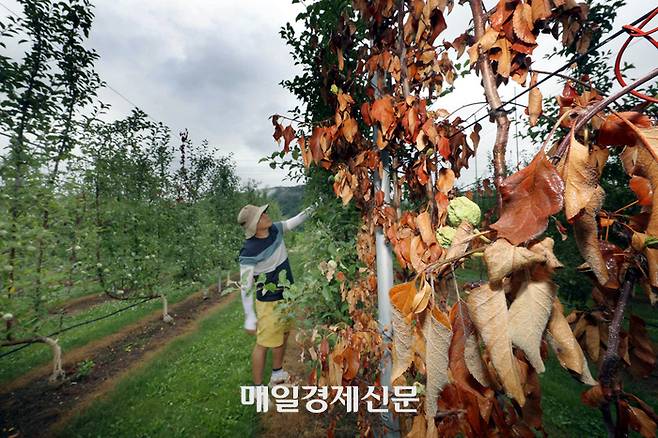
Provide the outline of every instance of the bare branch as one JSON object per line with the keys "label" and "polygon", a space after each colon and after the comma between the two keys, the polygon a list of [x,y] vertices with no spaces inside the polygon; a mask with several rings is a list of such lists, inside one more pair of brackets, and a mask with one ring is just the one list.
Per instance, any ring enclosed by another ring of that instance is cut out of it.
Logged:
{"label": "bare branch", "polygon": [[624,317],[625,310],[630,294],[634,287],[638,276],[636,269],[630,268],[627,272],[620,293],[609,328],[607,349],[603,357],[599,372],[599,379],[606,402],[601,407],[603,418],[610,438],[615,436],[615,428],[611,414],[611,401],[616,403],[621,390],[621,386],[618,381],[618,375],[621,359],[619,355],[620,333]]}
{"label": "bare branch", "polygon": [[[497,126],[496,137],[493,150],[494,182],[498,189],[506,174],[505,154],[508,141],[510,124],[509,120],[506,113],[502,108],[503,104],[497,89],[495,76],[489,59],[486,55],[481,53],[477,62],[477,66],[482,74],[482,80],[486,98]],[[475,34],[475,39],[478,40],[485,34],[485,19],[482,2],[481,0],[470,0],[470,5],[473,17]],[[500,190],[497,190],[498,202],[498,209],[500,212],[502,205],[502,200]]]}

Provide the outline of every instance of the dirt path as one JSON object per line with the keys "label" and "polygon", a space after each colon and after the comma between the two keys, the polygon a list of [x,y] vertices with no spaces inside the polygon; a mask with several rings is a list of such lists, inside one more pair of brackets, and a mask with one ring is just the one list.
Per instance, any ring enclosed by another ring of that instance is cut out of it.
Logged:
{"label": "dirt path", "polygon": [[[260,438],[311,438],[326,437],[330,421],[329,415],[325,413],[317,414],[308,412],[304,407],[304,401],[300,400],[299,405],[299,412],[293,413],[278,413],[272,403],[267,413],[259,414],[261,429]],[[309,375],[304,364],[300,361],[301,347],[295,340],[296,332],[292,332],[289,339],[283,366],[291,375],[290,384],[295,386],[312,385],[309,381]],[[351,418],[338,425],[334,431],[333,437],[353,437],[358,435],[355,423],[355,418]]]}
{"label": "dirt path", "polygon": [[[173,325],[162,322],[160,309],[131,325],[124,327],[121,331],[75,350],[64,353],[65,369],[68,379],[58,385],[49,384],[47,380],[51,365],[46,365],[12,382],[10,388],[3,388],[0,397],[0,435],[19,437],[51,436],[63,427],[70,418],[113,387],[119,379],[141,367],[175,338],[195,330],[201,320],[232,302],[238,294],[232,294],[221,297],[214,293],[204,301],[202,290],[171,306],[169,312],[174,318]],[[86,359],[94,361],[93,371],[86,377],[76,377],[75,364]]]}
{"label": "dirt path", "polygon": [[[262,431],[259,437],[264,438],[275,438],[293,436],[300,438],[314,438],[325,435],[322,431],[323,426],[313,414],[309,413],[302,407],[303,403],[300,400],[300,408],[298,413],[277,413],[275,409],[270,409],[267,413],[261,414],[260,420]],[[296,332],[292,332],[289,339],[283,365],[284,369],[288,371],[291,377],[291,384],[297,386],[308,385],[308,376],[304,365],[300,361],[301,348],[295,340],[295,336]]]}

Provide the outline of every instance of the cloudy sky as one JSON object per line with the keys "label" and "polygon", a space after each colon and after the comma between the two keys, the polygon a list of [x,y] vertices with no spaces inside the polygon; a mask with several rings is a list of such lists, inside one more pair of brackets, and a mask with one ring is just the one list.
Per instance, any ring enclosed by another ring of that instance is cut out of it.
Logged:
{"label": "cloudy sky", "polygon": [[[96,17],[89,44],[101,54],[97,67],[101,76],[111,87],[157,120],[165,122],[175,133],[187,127],[194,141],[207,139],[224,153],[233,152],[241,178],[257,180],[262,186],[292,185],[281,170],[274,171],[257,160],[277,149],[268,117],[275,113],[281,113],[297,105],[294,97],[277,84],[282,80],[293,77],[296,71],[286,46],[277,31],[287,22],[292,22],[302,6],[287,0],[94,0]],[[466,103],[484,100],[478,78],[473,75],[459,80],[455,92],[441,100],[439,106],[450,111]],[[480,177],[488,172],[487,158],[493,143],[495,126],[484,121],[479,159],[462,177],[462,183],[468,183],[477,173]],[[442,37],[451,41],[468,23],[469,11],[467,5],[457,5],[447,19],[448,29]],[[642,40],[630,48],[627,58],[646,71],[656,58],[655,50]],[[616,24],[622,25],[647,12],[651,5],[645,0],[627,0],[628,5],[620,11]],[[119,118],[129,114],[132,105],[111,90],[101,92],[102,100],[112,105],[110,117]],[[559,94],[562,86],[558,81],[549,81],[541,89],[544,96]],[[537,70],[554,70],[558,64],[533,56]],[[522,89],[512,84],[502,89],[503,98],[510,97]],[[536,147],[519,141],[518,146],[522,154],[534,153]],[[511,139],[508,160],[516,161],[516,141]],[[13,0],[0,0],[18,13],[21,9]],[[462,117],[470,116],[479,105],[461,111]],[[620,38],[608,46],[614,50],[624,41]],[[541,35],[549,47],[553,37]],[[496,2],[489,0],[484,4],[490,8]],[[519,103],[527,103],[523,97]]]}

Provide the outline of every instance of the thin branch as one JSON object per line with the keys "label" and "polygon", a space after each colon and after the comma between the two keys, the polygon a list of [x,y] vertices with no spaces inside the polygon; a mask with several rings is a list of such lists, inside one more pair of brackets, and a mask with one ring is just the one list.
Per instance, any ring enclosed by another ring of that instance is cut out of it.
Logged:
{"label": "thin branch", "polygon": [[405,98],[409,96],[410,92],[409,80],[408,79],[407,66],[406,45],[404,41],[403,32],[404,24],[403,24],[405,0],[399,0],[398,7],[398,42],[397,40],[400,62],[401,66],[400,71],[400,75],[402,84],[403,94]]}
{"label": "thin branch", "polygon": [[[479,248],[472,249],[468,251],[463,254],[447,259],[440,260],[429,265],[424,269],[424,272],[429,273],[434,273],[437,269],[449,264],[456,262],[473,254],[483,251],[483,247],[477,247]],[[465,241],[460,242],[465,244]]]}
{"label": "thin branch", "polygon": [[563,120],[570,116],[573,111],[573,109],[569,109],[560,117],[554,125],[544,141],[541,147],[542,150],[546,150],[545,149],[550,140],[554,135],[561,124]]}
{"label": "thin branch", "polygon": [[443,118],[448,119],[456,113],[461,110],[467,107],[479,104],[483,105],[483,106],[479,108],[472,114],[468,117],[467,116],[466,120],[481,110],[488,103],[485,101],[475,101],[477,102],[473,102],[465,104],[461,106],[454,110]]}
{"label": "thin branch", "polygon": [[601,412],[603,417],[603,421],[606,428],[607,434],[609,438],[615,438],[615,427],[611,412],[610,405],[608,402],[600,407]]}
{"label": "thin branch", "polygon": [[[658,76],[658,68],[655,68],[644,76],[613,94],[591,106],[577,118],[573,126],[572,130],[576,132],[586,125],[594,116],[618,99],[629,93],[634,89],[647,82],[657,76]],[[566,152],[570,143],[570,136],[565,136],[565,137],[560,144],[553,159],[555,164],[559,161]]]}
{"label": "thin branch", "polygon": [[[510,124],[509,120],[505,111],[501,110],[503,104],[497,89],[495,75],[492,68],[490,60],[486,54],[480,53],[478,58],[477,65],[482,75],[482,81],[485,92],[485,96],[497,125],[496,138],[493,150],[494,182],[497,188],[498,206],[498,212],[502,207],[502,202],[500,186],[506,174],[505,153],[508,140]],[[475,33],[475,39],[480,40],[485,32],[485,20],[483,9],[482,0],[470,0],[470,5],[473,17]]]}
{"label": "thin branch", "polygon": [[619,354],[620,332],[627,302],[631,291],[635,285],[637,274],[636,270],[631,268],[627,273],[614,311],[613,318],[610,324],[609,329],[608,345],[601,364],[599,378],[605,393],[606,390],[610,391],[616,377],[616,373],[620,359]]}
{"label": "thin branch", "polygon": [[275,114],[269,117],[270,120],[274,117],[275,117],[293,122],[297,123],[301,126],[306,126],[311,127],[316,126],[320,126],[325,123],[330,121],[333,120],[333,116],[330,117],[325,119],[313,122],[306,122],[296,118],[293,118],[279,114]]}
{"label": "thin branch", "polygon": [[562,79],[569,80],[584,87],[588,88],[602,96],[607,96],[607,94],[599,90],[594,87],[589,83],[579,80],[571,76],[563,74],[550,72],[534,69],[529,69],[528,72],[530,73],[534,72],[539,74],[543,74],[550,75],[562,78]]}
{"label": "thin branch", "polygon": [[610,413],[610,406],[612,401],[616,402],[620,392],[621,388],[618,382],[618,375],[621,359],[619,355],[620,333],[624,317],[625,310],[630,294],[634,287],[638,274],[635,268],[630,268],[626,274],[614,312],[612,320],[609,326],[607,349],[603,357],[599,372],[599,379],[606,402],[601,407],[601,409],[608,433],[608,437],[615,437],[614,430],[616,429],[612,423],[612,417]]}
{"label": "thin branch", "polygon": [[16,346],[17,345],[30,344],[38,342],[40,342],[40,338],[38,337],[34,337],[32,338],[13,340],[4,341],[0,343],[0,347]]}
{"label": "thin branch", "polygon": [[[78,327],[93,323],[105,319],[151,300],[160,297],[158,296],[154,296],[129,305],[104,315],[74,324],[53,332],[45,336],[39,336],[21,341],[7,341],[0,343],[0,347],[15,345],[19,345],[19,347],[3,353],[0,353],[0,358],[7,356],[38,342],[42,342],[41,339],[50,338]],[[13,344],[8,343],[13,342]]]}

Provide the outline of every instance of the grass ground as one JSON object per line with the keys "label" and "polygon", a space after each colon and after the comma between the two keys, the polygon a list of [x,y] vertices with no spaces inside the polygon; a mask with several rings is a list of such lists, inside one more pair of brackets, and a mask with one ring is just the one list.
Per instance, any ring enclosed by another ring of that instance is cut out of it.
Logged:
{"label": "grass ground", "polygon": [[247,437],[256,435],[258,426],[255,409],[251,406],[242,406],[240,402],[240,385],[249,385],[251,380],[250,354],[253,339],[242,330],[243,314],[240,301],[236,299],[232,304],[203,321],[198,331],[173,342],[146,367],[123,380],[109,394],[73,420],[60,436],[65,437],[111,437],[144,436],[193,437],[203,436],[224,437]]}
{"label": "grass ground", "polygon": [[[580,394],[589,387],[571,378],[568,372],[560,366],[552,351],[549,358],[546,362],[546,371],[540,377],[542,392],[542,405],[544,425],[549,435],[559,437],[580,437],[584,436],[601,437],[606,434],[601,418],[600,412],[581,403]],[[590,370],[594,371],[591,365]]]}

